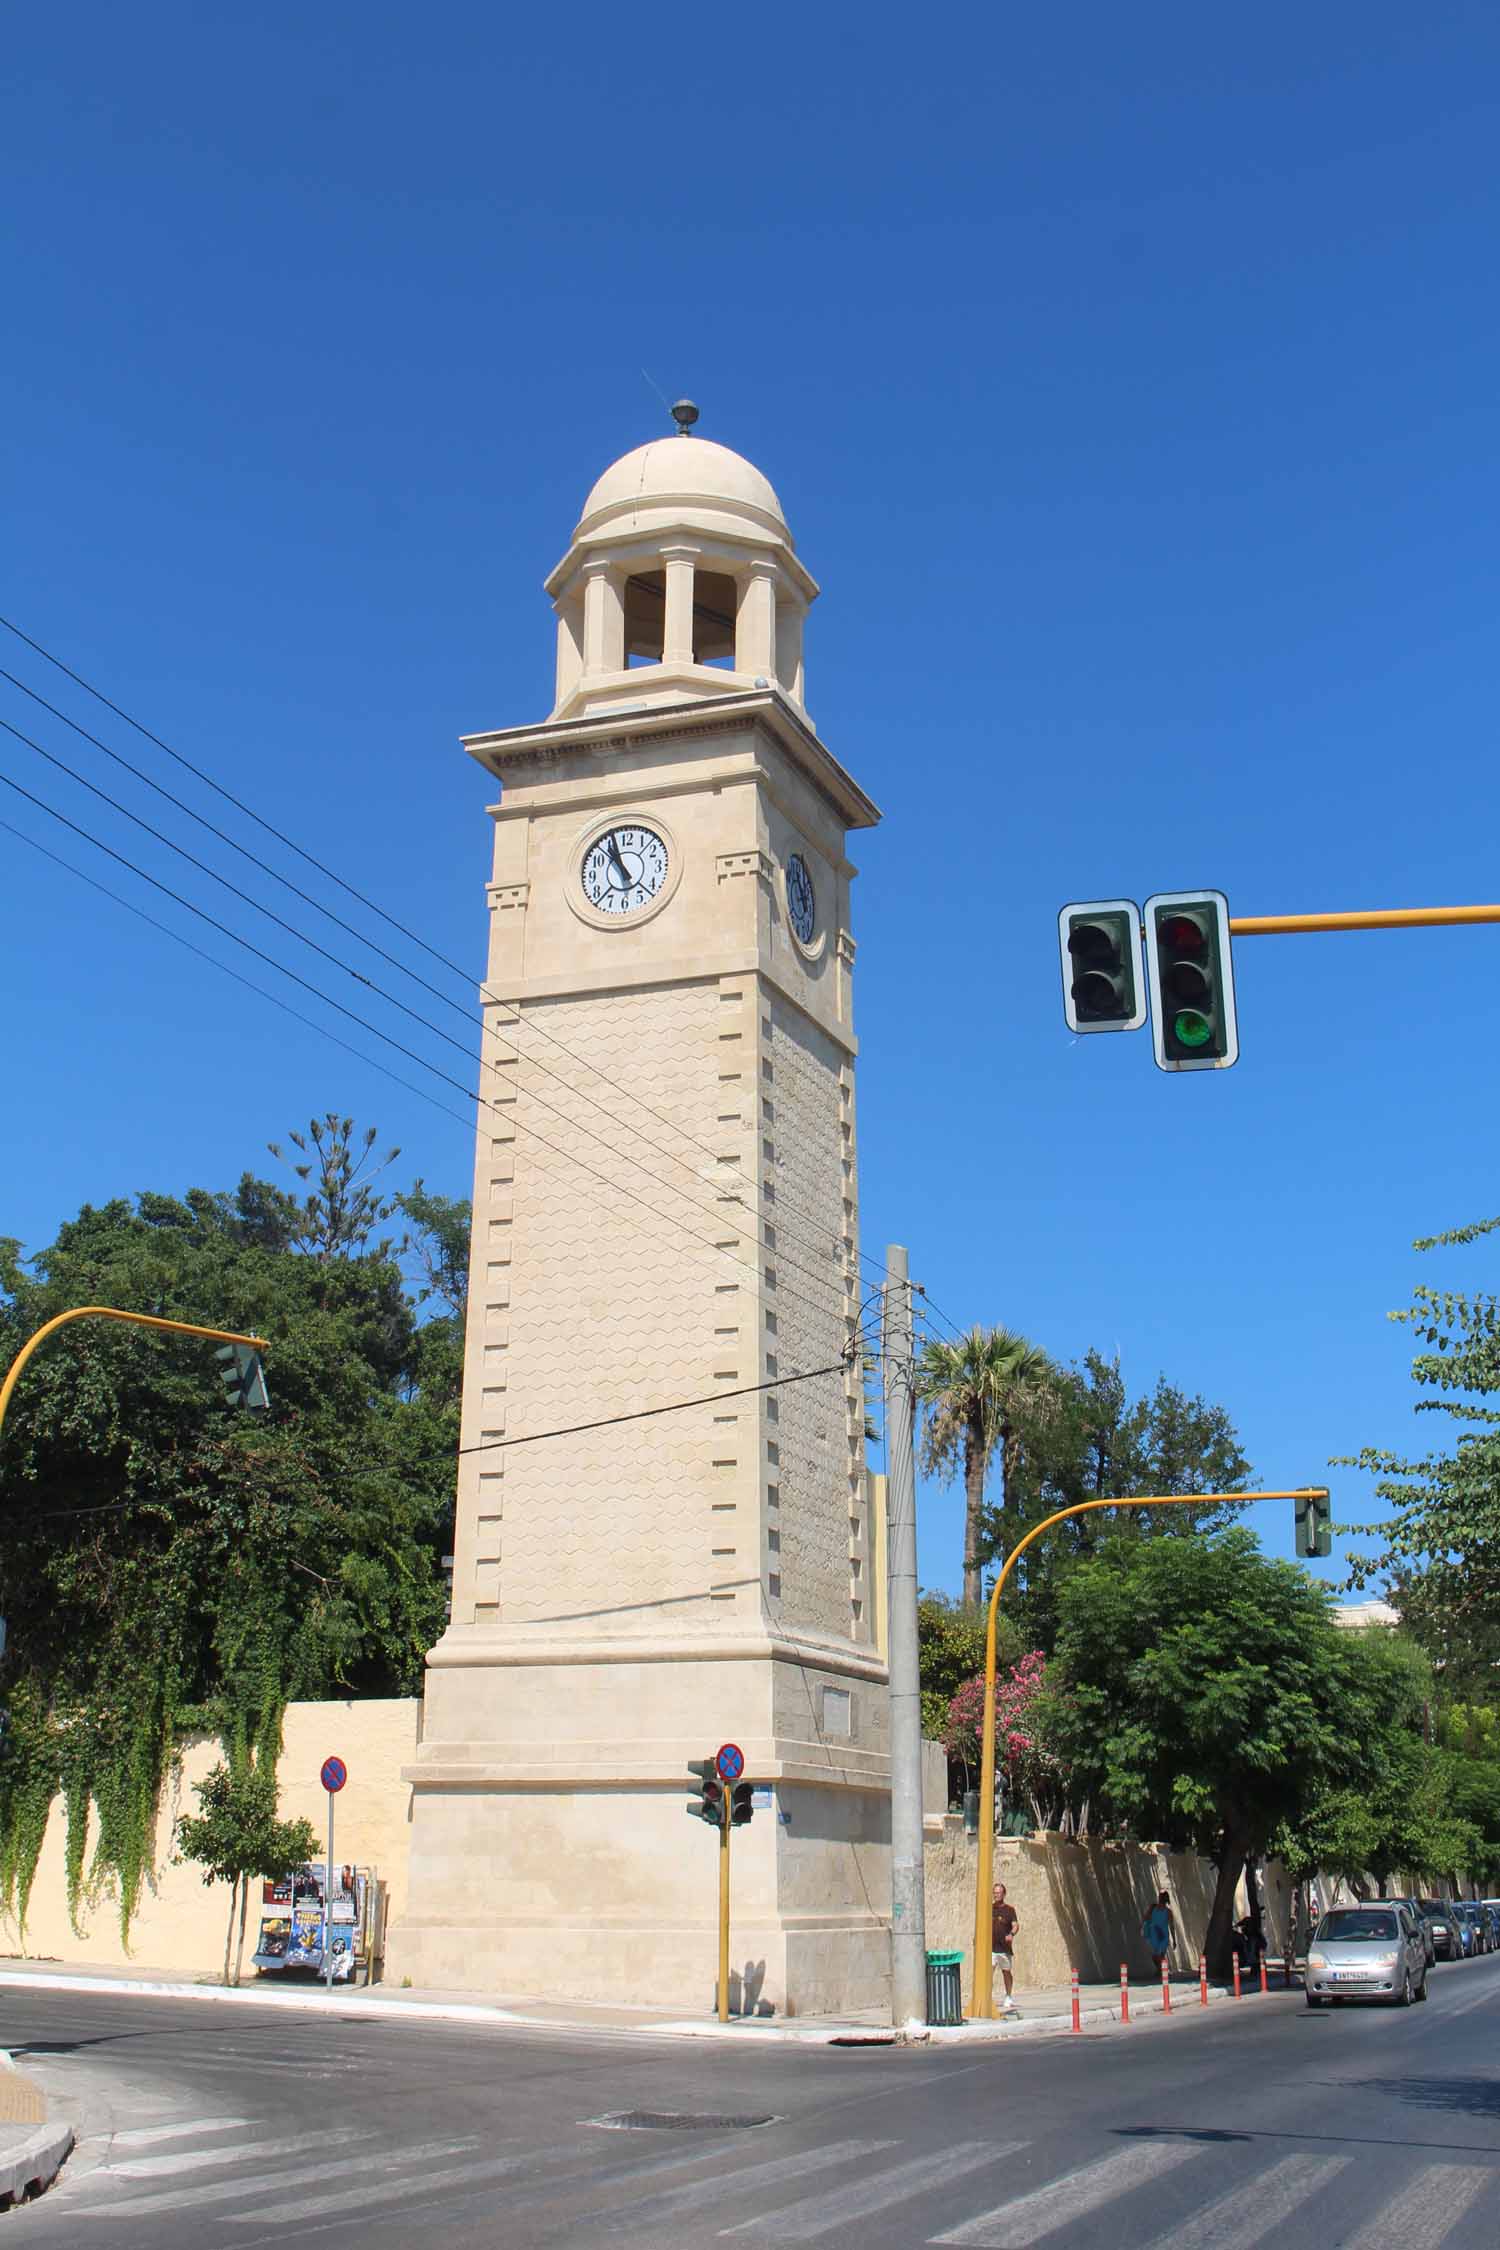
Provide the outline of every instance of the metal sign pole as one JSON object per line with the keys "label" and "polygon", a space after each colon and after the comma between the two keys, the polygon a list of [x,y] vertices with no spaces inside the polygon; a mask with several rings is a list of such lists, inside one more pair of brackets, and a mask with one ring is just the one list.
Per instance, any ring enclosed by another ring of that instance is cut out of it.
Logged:
{"label": "metal sign pole", "polygon": [[327,1862],[324,1896],[323,1967],[326,1988],[331,1991],[333,1970],[332,1955],[332,1899],[334,1876],[334,1820],[335,1792],[330,1789],[327,1793],[328,1816],[327,1837]]}

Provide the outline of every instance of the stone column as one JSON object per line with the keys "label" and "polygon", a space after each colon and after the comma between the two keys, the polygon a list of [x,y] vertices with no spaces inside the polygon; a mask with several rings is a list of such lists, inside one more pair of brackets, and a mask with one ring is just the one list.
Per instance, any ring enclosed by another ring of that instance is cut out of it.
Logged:
{"label": "stone column", "polygon": [[804,686],[803,663],[803,638],[804,610],[789,598],[777,606],[775,626],[776,648],[776,676],[785,692],[799,703],[803,700]]}
{"label": "stone column", "polygon": [[752,677],[761,676],[769,680],[775,676],[776,632],[776,564],[767,557],[750,561],[741,588],[736,620],[735,671]]}
{"label": "stone column", "polygon": [[584,674],[591,675],[624,669],[624,615],[621,594],[609,563],[601,559],[588,561],[584,566]]}
{"label": "stone column", "polygon": [[583,649],[581,644],[579,607],[575,598],[555,603],[554,608],[558,621],[555,707],[560,708],[578,685],[583,669]]}
{"label": "stone column", "polygon": [[673,545],[662,549],[665,577],[665,606],[663,662],[668,665],[689,665],[693,660],[693,604],[695,563],[700,550],[690,545]]}

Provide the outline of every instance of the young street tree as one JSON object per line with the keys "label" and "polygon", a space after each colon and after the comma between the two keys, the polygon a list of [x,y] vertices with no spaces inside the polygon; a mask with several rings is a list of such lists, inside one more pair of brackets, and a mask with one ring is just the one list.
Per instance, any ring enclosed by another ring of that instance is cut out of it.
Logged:
{"label": "young street tree", "polygon": [[[250,1882],[279,1877],[307,1862],[318,1847],[315,1833],[305,1817],[285,1822],[277,1818],[277,1787],[273,1769],[246,1761],[233,1770],[222,1762],[197,1786],[200,1814],[181,1816],[176,1830],[179,1855],[204,1867],[204,1883],[225,1882],[231,1887],[223,1982],[227,1985],[240,1982]],[[238,1908],[238,1942],[235,1946],[236,1904]]]}
{"label": "young street tree", "polygon": [[982,1538],[986,1474],[997,1446],[1001,1453],[1002,1480],[1001,1519],[1009,1521],[1009,1492],[1015,1469],[1015,1437],[1018,1413],[1027,1403],[1037,1406],[1053,1367],[1045,1352],[1009,1329],[975,1326],[957,1343],[929,1338],[917,1366],[917,1397],[925,1409],[922,1450],[923,1471],[950,1480],[961,1471],[965,1497],[963,1602],[976,1607],[982,1599]]}

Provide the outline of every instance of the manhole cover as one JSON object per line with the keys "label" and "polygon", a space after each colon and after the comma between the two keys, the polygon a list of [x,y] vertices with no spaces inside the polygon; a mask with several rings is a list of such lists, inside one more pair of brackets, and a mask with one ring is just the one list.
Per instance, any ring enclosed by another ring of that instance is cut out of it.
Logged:
{"label": "manhole cover", "polygon": [[722,2130],[763,2128],[777,2121],[772,2113],[733,2114],[713,2113],[692,2113],[633,2109],[622,2112],[608,2113],[588,2122],[604,2129],[681,2130]]}

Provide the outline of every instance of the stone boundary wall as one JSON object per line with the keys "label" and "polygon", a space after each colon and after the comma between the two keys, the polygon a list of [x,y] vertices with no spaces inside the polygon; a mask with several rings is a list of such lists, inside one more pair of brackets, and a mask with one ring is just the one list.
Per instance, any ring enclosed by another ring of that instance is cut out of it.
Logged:
{"label": "stone boundary wall", "polygon": [[[121,1944],[115,1899],[106,1895],[82,1912],[83,1935],[72,1929],[67,1912],[64,1865],[65,1821],[62,1798],[54,1800],[23,1933],[12,1916],[0,1918],[0,1953],[103,1967],[133,1962],[189,1979],[221,1975],[229,1910],[228,1886],[204,1883],[200,1868],[171,1860],[176,1819],[198,1808],[194,1787],[223,1755],[217,1740],[209,1738],[190,1742],[164,1789],[156,1836],[154,1876],[143,1891],[128,1950]],[[334,1815],[336,1860],[370,1867],[387,1886],[389,1920],[405,1909],[410,1791],[399,1776],[415,1755],[421,1704],[414,1698],[291,1704],[286,1710],[279,1773],[281,1818],[307,1817],[320,1839],[326,1836],[327,1799],[318,1782],[322,1761],[332,1753],[343,1757],[350,1775]],[[258,1930],[258,1900],[252,1896],[246,1939],[246,1962]]]}
{"label": "stone boundary wall", "polygon": [[[1077,1844],[1052,1834],[1033,1839],[996,1838],[995,1871],[1019,1917],[1015,1977],[1018,1991],[1066,1982],[1075,1966],[1084,1981],[1115,1981],[1124,1961],[1133,1983],[1153,1980],[1151,1959],[1139,1929],[1159,1890],[1166,1889],[1172,1900],[1174,1941],[1170,1963],[1175,1973],[1196,1970],[1216,1886],[1211,1862],[1156,1846],[1087,1840]],[[929,1819],[925,1853],[927,1947],[963,1949],[965,2002],[970,1996],[977,1839],[966,1834],[961,1816],[947,1815],[940,1826]],[[1274,1958],[1284,1944],[1292,1887],[1277,1863],[1269,1862],[1262,1872],[1266,1935]],[[1242,1886],[1236,1911],[1245,1910]]]}

